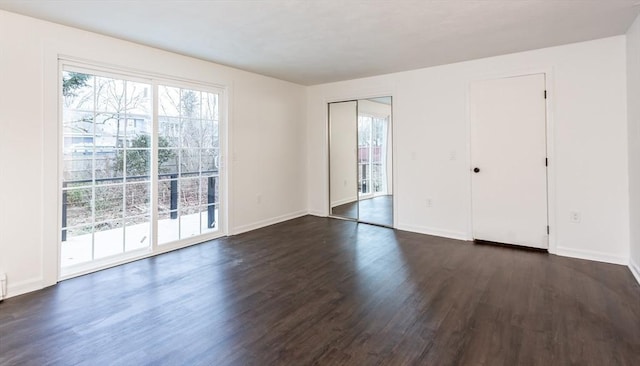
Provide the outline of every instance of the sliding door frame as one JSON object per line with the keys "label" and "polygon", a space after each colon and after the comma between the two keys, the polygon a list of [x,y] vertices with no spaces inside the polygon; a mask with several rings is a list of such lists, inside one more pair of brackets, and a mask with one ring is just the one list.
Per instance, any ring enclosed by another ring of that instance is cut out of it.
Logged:
{"label": "sliding door frame", "polygon": [[[57,97],[56,140],[57,173],[56,238],[56,279],[43,277],[43,286],[67,279],[182,248],[225,236],[228,232],[228,176],[227,169],[228,133],[228,87],[210,84],[127,68],[109,65],[67,56],[57,55],[56,92]],[[63,115],[62,74],[65,68],[100,76],[114,77],[148,84],[151,88],[151,119],[152,137],[150,171],[150,247],[122,253],[118,255],[71,266],[72,270],[67,273],[63,273],[61,258],[62,201],[61,197],[63,177]],[[219,171],[218,176],[219,192],[218,213],[216,220],[217,230],[210,233],[197,235],[177,240],[170,243],[159,245],[157,236],[158,230],[158,188],[159,184],[157,159],[158,149],[159,123],[158,111],[159,105],[159,89],[160,85],[216,94],[218,98]],[[45,268],[48,275],[52,274],[51,266],[43,263]],[[44,263],[50,258],[43,258]]]}
{"label": "sliding door frame", "polygon": [[[386,93],[382,92],[356,98],[325,98],[326,110],[325,120],[326,122],[326,138],[325,142],[326,152],[326,182],[327,186],[326,191],[327,212],[326,216],[332,218],[369,224],[383,227],[396,228],[397,224],[397,198],[396,194],[397,180],[396,145],[396,137],[394,113],[394,106],[395,100],[394,93],[390,92]],[[391,148],[392,157],[391,182],[393,195],[392,222],[391,226],[363,221],[360,220],[359,213],[359,208],[360,196],[358,188],[359,179],[358,178],[358,158],[356,158],[356,168],[357,211],[357,215],[355,219],[332,215],[331,192],[331,135],[330,108],[331,104],[347,102],[356,102],[356,116],[355,120],[356,126],[356,136],[355,147],[358,152],[358,139],[357,126],[359,115],[359,100],[389,97],[391,100],[390,126]]]}

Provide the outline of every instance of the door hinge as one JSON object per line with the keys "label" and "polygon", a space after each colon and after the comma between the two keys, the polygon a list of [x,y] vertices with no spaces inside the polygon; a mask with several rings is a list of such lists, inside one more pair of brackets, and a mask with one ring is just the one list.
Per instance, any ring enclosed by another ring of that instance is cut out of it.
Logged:
{"label": "door hinge", "polygon": [[550,234],[550,228],[548,224],[546,228],[547,230],[547,234]]}
{"label": "door hinge", "polygon": [[548,158],[545,158],[545,166],[549,167],[548,166]]}
{"label": "door hinge", "polygon": [[544,99],[547,99],[547,90],[544,90]]}

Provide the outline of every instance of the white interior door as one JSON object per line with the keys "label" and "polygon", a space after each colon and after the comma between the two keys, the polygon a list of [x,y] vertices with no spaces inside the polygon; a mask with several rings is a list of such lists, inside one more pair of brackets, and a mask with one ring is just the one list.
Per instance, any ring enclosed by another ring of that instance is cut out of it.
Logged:
{"label": "white interior door", "polygon": [[546,136],[545,74],[523,76],[476,82],[471,85],[470,96],[472,171],[472,218],[474,239],[540,248],[548,248]]}

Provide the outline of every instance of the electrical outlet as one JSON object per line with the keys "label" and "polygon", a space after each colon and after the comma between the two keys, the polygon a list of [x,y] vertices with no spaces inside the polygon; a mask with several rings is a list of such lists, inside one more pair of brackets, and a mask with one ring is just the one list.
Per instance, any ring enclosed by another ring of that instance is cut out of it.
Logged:
{"label": "electrical outlet", "polygon": [[433,200],[431,198],[427,198],[425,201],[426,203],[426,207],[431,208],[433,204]]}
{"label": "electrical outlet", "polygon": [[256,200],[258,204],[261,204],[262,200],[262,196],[263,195],[259,194],[256,196]]}
{"label": "electrical outlet", "polygon": [[569,218],[571,223],[580,223],[581,221],[581,216],[580,212],[575,211],[571,211],[569,214]]}
{"label": "electrical outlet", "polygon": [[457,152],[455,151],[451,151],[449,155],[449,160],[452,161],[456,161],[457,159]]}

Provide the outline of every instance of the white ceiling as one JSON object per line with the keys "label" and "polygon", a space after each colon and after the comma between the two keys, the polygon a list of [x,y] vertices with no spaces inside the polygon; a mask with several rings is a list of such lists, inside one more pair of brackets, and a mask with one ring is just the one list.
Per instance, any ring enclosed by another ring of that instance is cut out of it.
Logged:
{"label": "white ceiling", "polygon": [[0,0],[0,9],[11,11],[124,39],[306,85],[357,78],[413,69],[623,34],[640,12],[639,0],[357,0],[296,1],[292,0],[219,1],[163,0]]}

